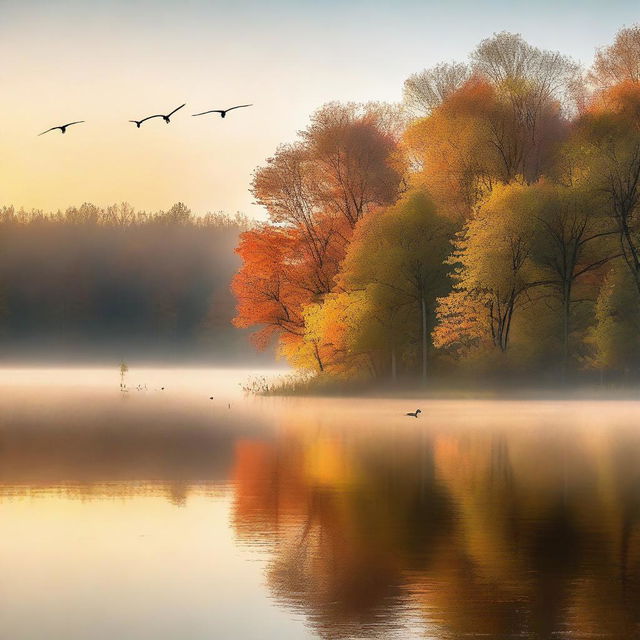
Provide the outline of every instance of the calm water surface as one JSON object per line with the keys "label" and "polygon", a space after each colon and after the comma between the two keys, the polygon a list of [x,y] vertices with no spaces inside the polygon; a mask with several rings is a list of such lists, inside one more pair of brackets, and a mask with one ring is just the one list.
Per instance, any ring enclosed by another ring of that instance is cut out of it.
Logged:
{"label": "calm water surface", "polygon": [[[3,370],[0,381],[0,639],[129,640],[343,638],[607,638],[622,640],[640,637],[640,402],[519,402],[245,398],[237,387],[247,372],[212,370],[131,370],[128,375],[129,394],[118,393],[118,371]],[[402,416],[419,405],[424,412],[418,420]]]}

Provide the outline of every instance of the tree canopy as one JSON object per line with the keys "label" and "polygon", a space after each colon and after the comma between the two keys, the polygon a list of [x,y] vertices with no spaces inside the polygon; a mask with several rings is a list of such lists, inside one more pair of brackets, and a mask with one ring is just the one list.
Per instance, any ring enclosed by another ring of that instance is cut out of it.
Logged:
{"label": "tree canopy", "polygon": [[271,221],[244,234],[238,250],[244,263],[233,284],[238,301],[237,325],[255,328],[259,345],[274,337],[293,366],[331,376],[429,380],[438,375],[460,374],[481,365],[487,373],[511,378],[519,373],[555,381],[590,377],[595,370],[610,376],[640,376],[636,335],[640,283],[640,26],[621,29],[611,45],[598,49],[593,66],[586,74],[567,56],[533,46],[517,34],[501,32],[480,42],[467,61],[442,63],[409,76],[404,85],[404,110],[378,104],[359,105],[330,103],[318,111],[296,142],[283,146],[255,173],[254,194],[267,210]]}

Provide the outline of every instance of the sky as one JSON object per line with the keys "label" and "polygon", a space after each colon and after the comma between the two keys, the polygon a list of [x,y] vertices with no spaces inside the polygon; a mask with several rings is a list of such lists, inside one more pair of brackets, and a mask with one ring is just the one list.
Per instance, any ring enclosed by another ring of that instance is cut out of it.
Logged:
{"label": "sky", "polygon": [[[401,101],[403,82],[410,74],[443,61],[464,60],[481,40],[503,30],[519,33],[533,45],[561,52],[588,66],[597,46],[609,45],[618,29],[640,21],[640,9],[636,0],[537,0],[483,0],[354,0],[0,0],[0,204],[53,210],[90,201],[101,206],[125,201],[143,210],[167,209],[180,200],[199,213],[210,211],[240,212],[259,218],[265,214],[254,202],[249,190],[253,170],[273,154],[279,144],[292,141],[318,107],[329,101]],[[156,118],[138,129],[127,120],[170,111],[184,102],[188,105],[173,117],[170,126]],[[224,121],[215,115],[192,118],[192,113],[250,102],[255,106],[232,112]],[[38,137],[45,128],[75,120],[87,120],[62,135],[57,131]]]}

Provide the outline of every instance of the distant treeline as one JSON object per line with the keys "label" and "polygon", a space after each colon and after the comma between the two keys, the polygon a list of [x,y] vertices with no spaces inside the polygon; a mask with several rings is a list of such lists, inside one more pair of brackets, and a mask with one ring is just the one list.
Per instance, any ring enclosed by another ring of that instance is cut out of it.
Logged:
{"label": "distant treeline", "polygon": [[510,380],[525,376],[552,383],[571,378],[610,379],[640,375],[640,25],[622,29],[611,45],[597,50],[593,67],[586,71],[558,52],[542,50],[509,33],[499,33],[481,42],[464,63],[444,63],[411,76],[405,83],[405,105],[329,103],[316,112],[295,142],[281,146],[254,175],[253,194],[269,213],[270,222],[244,233],[238,250],[244,263],[232,286],[238,299],[237,326],[254,328],[258,346],[276,340],[280,350],[295,367],[335,378],[430,378],[434,374]]}
{"label": "distant treeline", "polygon": [[196,216],[180,202],[167,211],[151,212],[137,211],[125,204],[102,208],[88,204],[53,213],[17,210],[12,207],[0,208],[0,359],[8,360],[50,357],[57,359],[177,359],[229,360],[248,353],[245,337],[232,328],[234,301],[228,286],[240,263],[233,251],[240,233],[248,228],[248,220],[239,214],[233,217],[218,213]]}

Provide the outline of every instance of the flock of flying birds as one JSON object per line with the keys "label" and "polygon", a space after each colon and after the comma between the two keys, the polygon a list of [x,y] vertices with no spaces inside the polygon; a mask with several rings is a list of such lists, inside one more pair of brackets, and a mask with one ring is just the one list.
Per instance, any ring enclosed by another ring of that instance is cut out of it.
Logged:
{"label": "flock of flying birds", "polygon": [[[143,123],[154,118],[162,118],[168,125],[170,122],[170,117],[187,104],[185,103],[175,109],[166,115],[160,114],[151,115],[139,120],[128,120],[132,123],[135,123],[137,128],[140,128]],[[214,109],[191,115],[196,116],[200,116],[212,113],[219,113],[222,119],[226,117],[227,113],[235,109],[243,108],[253,106],[252,104],[244,104],[225,109]],[[62,134],[66,133],[66,129],[71,126],[85,122],[86,121],[76,121],[52,127],[37,135],[43,135],[46,133],[59,129]]]}

